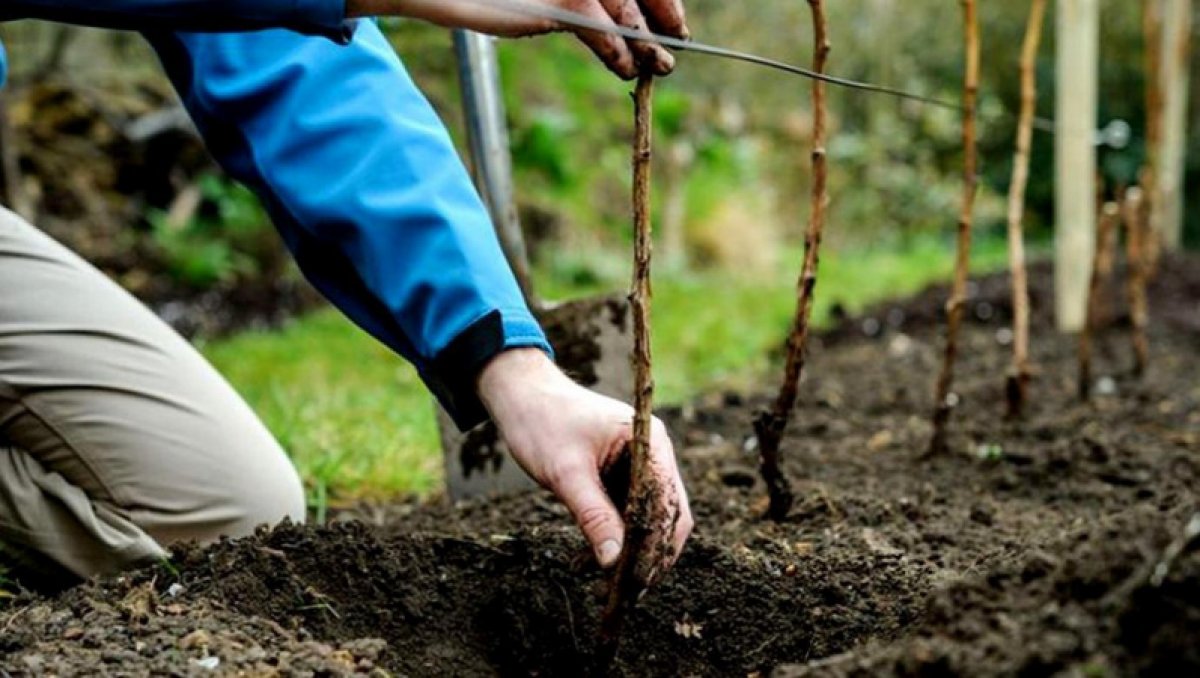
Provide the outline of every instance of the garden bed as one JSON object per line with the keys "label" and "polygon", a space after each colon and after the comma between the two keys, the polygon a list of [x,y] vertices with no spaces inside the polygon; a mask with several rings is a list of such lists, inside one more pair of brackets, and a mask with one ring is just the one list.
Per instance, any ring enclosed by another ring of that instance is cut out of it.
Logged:
{"label": "garden bed", "polygon": [[[1076,401],[1075,339],[1051,333],[1049,268],[1032,269],[1035,379],[1028,417],[1018,424],[1003,421],[1009,302],[1001,275],[976,281],[964,338],[950,455],[925,460],[945,290],[937,289],[845,321],[816,340],[797,415],[782,450],[799,499],[786,523],[764,522],[765,494],[757,477],[750,422],[776,384],[764,382],[761,394],[719,394],[663,413],[674,433],[697,520],[696,535],[672,575],[645,599],[628,626],[615,669],[623,675],[1044,675],[1077,670],[1087,675],[1194,674],[1200,669],[1200,551],[1185,550],[1155,587],[1147,576],[1200,504],[1200,258],[1169,260],[1153,288],[1152,363],[1143,382],[1128,377],[1132,360],[1120,292],[1114,289],[1108,326],[1098,335],[1092,404]],[[180,551],[175,563],[76,588],[55,597],[21,596],[0,613],[0,669],[12,672],[172,671],[333,672],[384,670],[405,675],[581,675],[590,669],[604,584],[564,510],[548,496],[536,493],[489,502],[408,502],[356,508],[325,527],[284,526],[251,539]]]}

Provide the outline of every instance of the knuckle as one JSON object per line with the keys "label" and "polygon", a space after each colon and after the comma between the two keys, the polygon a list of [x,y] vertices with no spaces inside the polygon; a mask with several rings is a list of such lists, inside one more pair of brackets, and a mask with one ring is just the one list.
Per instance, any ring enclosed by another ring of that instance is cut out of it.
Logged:
{"label": "knuckle", "polygon": [[604,49],[605,59],[619,66],[623,66],[626,61],[625,53],[615,40],[607,40]]}
{"label": "knuckle", "polygon": [[591,532],[605,526],[611,522],[611,514],[605,507],[599,506],[587,506],[580,509],[577,519],[581,528],[586,532]]}
{"label": "knuckle", "polygon": [[577,476],[584,472],[583,466],[575,460],[560,460],[550,465],[546,471],[546,481],[551,487],[558,488],[568,484]]}
{"label": "knuckle", "polygon": [[623,3],[619,10],[618,19],[621,24],[628,28],[639,29],[643,27],[644,23],[642,15],[636,4],[627,1]]}

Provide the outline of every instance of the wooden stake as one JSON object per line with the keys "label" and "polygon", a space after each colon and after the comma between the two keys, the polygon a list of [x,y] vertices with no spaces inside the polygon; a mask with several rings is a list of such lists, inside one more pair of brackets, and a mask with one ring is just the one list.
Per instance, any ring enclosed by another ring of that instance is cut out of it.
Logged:
{"label": "wooden stake", "polygon": [[651,332],[650,328],[652,232],[650,201],[650,180],[652,153],[652,121],[653,75],[646,74],[639,78],[634,95],[635,115],[635,133],[633,155],[634,271],[630,297],[634,329],[635,412],[630,450],[630,485],[624,513],[625,533],[623,549],[614,572],[608,600],[602,621],[598,667],[606,674],[615,656],[625,617],[644,591],[673,555],[650,538],[657,532],[674,533],[670,528],[678,519],[678,506],[670,516],[670,508],[656,500],[663,495],[651,468],[651,428],[654,385],[651,368]]}
{"label": "wooden stake", "polygon": [[1054,4],[1056,17],[1055,38],[1056,55],[1055,154],[1055,179],[1054,290],[1056,326],[1060,332],[1078,332],[1084,325],[1091,263],[1094,254],[1095,222],[1099,207],[1096,201],[1097,152],[1095,143],[1098,91],[1100,17],[1100,0],[1056,0]]}
{"label": "wooden stake", "polygon": [[1147,293],[1148,263],[1147,239],[1149,226],[1144,203],[1145,195],[1142,189],[1134,187],[1127,190],[1122,208],[1126,239],[1128,275],[1127,286],[1131,318],[1134,359],[1134,375],[1140,378],[1147,368],[1149,356],[1149,344],[1146,332],[1149,318]]}
{"label": "wooden stake", "polygon": [[1037,99],[1036,63],[1045,15],[1046,0],[1032,0],[1020,61],[1021,93],[1021,106],[1013,170],[1008,200],[1007,228],[1014,314],[1013,324],[1014,346],[1013,364],[1008,378],[1006,391],[1009,418],[1019,418],[1024,411],[1031,374],[1029,363],[1029,298],[1023,228],[1026,190],[1028,185],[1033,125]]}
{"label": "wooden stake", "polygon": [[1097,224],[1097,241],[1089,290],[1086,322],[1080,334],[1079,353],[1079,376],[1078,391],[1080,399],[1086,402],[1089,398],[1092,380],[1091,363],[1092,352],[1091,347],[1092,337],[1100,322],[1101,291],[1107,287],[1107,283],[1111,276],[1115,258],[1116,236],[1117,228],[1120,218],[1120,206],[1113,201],[1103,205]]}
{"label": "wooden stake", "polygon": [[948,320],[944,361],[937,381],[933,431],[929,454],[941,454],[947,450],[946,429],[952,412],[957,402],[951,391],[961,323],[965,311],[974,207],[977,183],[977,155],[976,140],[977,106],[980,58],[980,43],[976,0],[963,0],[966,52],[966,69],[964,81],[963,114],[963,141],[965,157],[963,179],[962,207],[958,225],[958,236],[954,283],[951,297],[947,305]]}
{"label": "wooden stake", "polygon": [[[812,159],[813,177],[809,223],[805,240],[805,255],[797,288],[797,305],[792,328],[788,340],[788,350],[783,383],[771,411],[760,413],[754,424],[760,452],[760,468],[770,499],[768,514],[773,520],[780,521],[786,517],[795,499],[790,484],[780,466],[780,444],[798,397],[798,386],[805,364],[821,245],[828,203],[826,142],[827,138],[827,121],[826,84],[813,80],[812,87],[814,113]],[[808,0],[814,24],[814,71],[824,73],[831,47],[829,40],[823,0]]]}
{"label": "wooden stake", "polygon": [[1184,206],[1186,194],[1184,183],[1186,168],[1190,73],[1193,33],[1193,0],[1167,0],[1163,23],[1160,82],[1163,93],[1161,125],[1161,143],[1156,174],[1160,196],[1159,231],[1162,246],[1169,251],[1179,249],[1182,243]]}

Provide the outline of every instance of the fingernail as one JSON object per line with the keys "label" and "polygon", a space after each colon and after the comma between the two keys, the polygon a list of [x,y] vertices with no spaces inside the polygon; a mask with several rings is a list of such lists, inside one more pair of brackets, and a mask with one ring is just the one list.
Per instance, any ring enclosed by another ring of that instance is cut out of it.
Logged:
{"label": "fingernail", "polygon": [[604,541],[600,546],[599,551],[599,560],[602,567],[608,567],[614,564],[620,555],[621,547],[618,541],[612,539]]}

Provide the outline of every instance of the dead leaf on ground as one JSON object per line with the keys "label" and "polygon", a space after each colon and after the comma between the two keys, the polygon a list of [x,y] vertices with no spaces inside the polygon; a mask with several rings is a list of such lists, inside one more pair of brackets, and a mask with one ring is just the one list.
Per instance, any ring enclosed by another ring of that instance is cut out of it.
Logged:
{"label": "dead leaf on ground", "polygon": [[154,589],[155,581],[151,580],[132,589],[120,603],[120,608],[125,614],[128,621],[135,624],[145,622],[155,613],[157,605],[157,595]]}
{"label": "dead leaf on ground", "polygon": [[682,620],[675,622],[674,627],[675,633],[686,639],[702,639],[703,625],[694,621],[685,613]]}
{"label": "dead leaf on ground", "polygon": [[213,643],[210,634],[206,631],[202,629],[198,629],[186,635],[180,639],[179,644],[182,649],[187,650],[198,648],[208,648]]}
{"label": "dead leaf on ground", "polygon": [[872,436],[868,442],[868,449],[873,452],[879,452],[891,446],[895,438],[894,434],[889,430],[883,430]]}
{"label": "dead leaf on ground", "polygon": [[343,665],[346,669],[351,670],[355,667],[357,661],[352,653],[345,649],[339,649],[331,652],[330,659],[334,662]]}

